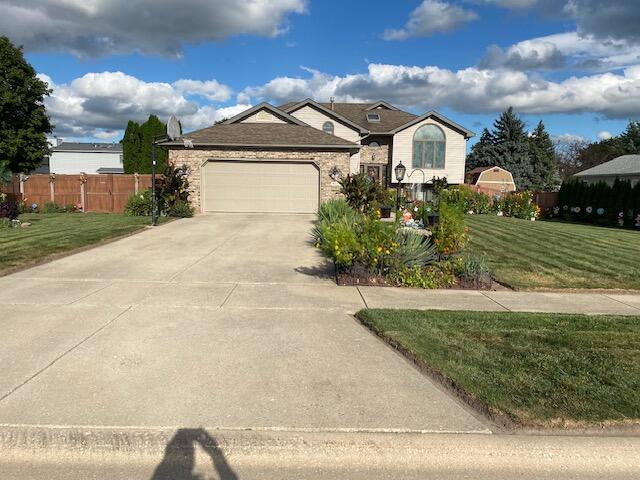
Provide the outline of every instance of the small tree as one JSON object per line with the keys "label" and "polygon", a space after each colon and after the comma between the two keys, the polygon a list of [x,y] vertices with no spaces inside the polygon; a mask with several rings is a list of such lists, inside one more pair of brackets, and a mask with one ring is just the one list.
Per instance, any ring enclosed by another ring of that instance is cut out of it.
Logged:
{"label": "small tree", "polygon": [[22,49],[14,46],[4,35],[0,40],[0,157],[8,163],[8,167],[11,171],[29,173],[35,169],[49,152],[49,148],[46,135],[53,130],[44,107],[44,97],[50,94],[49,86],[37,77],[34,69],[24,58]]}
{"label": "small tree", "polygon": [[123,146],[123,164],[125,173],[139,173],[141,164],[141,144],[142,140],[140,134],[140,126],[137,122],[130,120],[127,125],[122,142]]}
{"label": "small tree", "polygon": [[[154,139],[163,135],[166,133],[166,124],[160,121],[156,115],[150,115],[147,121],[141,125],[138,124],[134,121],[129,121],[123,139],[123,162],[126,173],[151,173],[152,161],[152,143]],[[163,172],[166,168],[168,155],[167,151],[161,148],[156,148],[157,172]]]}

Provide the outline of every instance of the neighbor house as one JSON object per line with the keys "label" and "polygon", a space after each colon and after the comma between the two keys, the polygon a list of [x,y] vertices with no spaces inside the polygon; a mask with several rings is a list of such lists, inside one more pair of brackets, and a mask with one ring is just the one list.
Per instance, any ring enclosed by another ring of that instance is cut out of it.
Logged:
{"label": "neighbor house", "polygon": [[35,173],[76,174],[85,173],[89,174],[102,173],[124,173],[123,162],[123,150],[121,144],[105,143],[88,143],[62,142],[50,148],[51,153],[38,168]]}
{"label": "neighbor house", "polygon": [[632,186],[640,182],[640,155],[625,155],[575,174],[575,178],[591,184],[600,182],[604,182],[609,185],[613,185],[616,179],[625,180],[630,181]]}
{"label": "neighbor house", "polygon": [[276,107],[264,102],[222,123],[186,134],[178,140],[161,142],[169,151],[169,162],[190,166],[190,200],[198,211],[241,212],[282,212],[313,213],[320,203],[335,197],[340,191],[338,180],[346,174],[364,172],[385,186],[397,185],[394,169],[401,162],[407,169],[403,183],[425,190],[433,178],[446,178],[450,184],[464,183],[466,143],[473,133],[433,110],[420,116],[402,111],[388,103],[319,103],[308,99]]}
{"label": "neighbor house", "polygon": [[478,187],[484,190],[494,191],[500,193],[512,192],[516,190],[516,186],[512,174],[507,170],[497,166],[476,167],[468,172],[466,178],[466,183],[473,186]]}

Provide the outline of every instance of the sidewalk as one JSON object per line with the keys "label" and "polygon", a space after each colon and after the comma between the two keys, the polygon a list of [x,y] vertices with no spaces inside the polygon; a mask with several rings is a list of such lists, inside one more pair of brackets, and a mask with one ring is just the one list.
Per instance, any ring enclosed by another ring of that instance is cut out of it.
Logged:
{"label": "sidewalk", "polygon": [[481,311],[505,311],[559,313],[622,315],[640,315],[640,294],[580,293],[545,292],[484,291],[462,290],[423,290],[371,287],[357,287],[367,308],[414,309],[435,309]]}

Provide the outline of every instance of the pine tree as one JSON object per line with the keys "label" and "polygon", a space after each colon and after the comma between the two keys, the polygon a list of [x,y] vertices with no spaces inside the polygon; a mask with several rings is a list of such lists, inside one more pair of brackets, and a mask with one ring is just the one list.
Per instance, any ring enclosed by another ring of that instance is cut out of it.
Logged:
{"label": "pine tree", "polygon": [[122,142],[123,146],[123,164],[125,173],[139,173],[140,169],[140,151],[141,145],[140,126],[137,122],[130,120],[127,125]]}
{"label": "pine tree", "polygon": [[626,129],[623,133],[619,135],[618,140],[625,155],[626,154],[636,154],[640,153],[640,122],[636,121],[629,121]]}
{"label": "pine tree", "polygon": [[494,165],[495,148],[495,140],[491,132],[485,127],[479,140],[472,148],[466,159],[466,170],[469,171],[477,167],[492,166]]}
{"label": "pine tree", "polygon": [[50,94],[49,86],[37,77],[34,69],[24,58],[21,48],[16,47],[4,35],[0,39],[0,159],[7,161],[9,171],[29,173],[35,169],[49,152],[49,148],[46,136],[53,129],[44,107],[44,97]]}
{"label": "pine tree", "polygon": [[531,182],[529,188],[537,190],[550,191],[557,189],[561,182],[560,179],[554,145],[542,121],[540,121],[528,140],[529,142],[529,156],[531,164]]}
{"label": "pine tree", "polygon": [[518,189],[530,189],[532,186],[532,165],[529,158],[529,145],[524,123],[514,112],[511,106],[506,111],[501,114],[494,124],[493,136],[495,139],[495,165],[503,168],[511,172]]}

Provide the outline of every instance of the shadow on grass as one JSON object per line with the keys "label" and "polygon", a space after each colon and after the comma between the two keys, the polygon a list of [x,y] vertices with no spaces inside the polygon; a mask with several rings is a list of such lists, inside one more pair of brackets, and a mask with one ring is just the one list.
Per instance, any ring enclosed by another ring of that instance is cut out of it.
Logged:
{"label": "shadow on grass", "polygon": [[150,480],[200,480],[202,477],[194,472],[195,462],[195,446],[200,445],[210,458],[219,480],[237,480],[238,477],[229,465],[217,442],[205,429],[198,429],[179,429],[174,436],[166,446],[164,458],[158,466]]}

